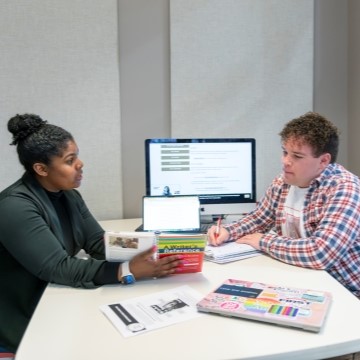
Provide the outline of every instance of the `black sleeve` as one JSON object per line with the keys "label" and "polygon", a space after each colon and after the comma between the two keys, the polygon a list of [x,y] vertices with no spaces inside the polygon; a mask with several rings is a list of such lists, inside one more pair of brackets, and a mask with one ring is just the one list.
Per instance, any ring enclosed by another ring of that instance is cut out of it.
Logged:
{"label": "black sleeve", "polygon": [[100,285],[111,284],[119,283],[117,275],[118,275],[118,270],[120,263],[121,262],[104,262],[95,275],[94,280],[93,280],[96,285]]}

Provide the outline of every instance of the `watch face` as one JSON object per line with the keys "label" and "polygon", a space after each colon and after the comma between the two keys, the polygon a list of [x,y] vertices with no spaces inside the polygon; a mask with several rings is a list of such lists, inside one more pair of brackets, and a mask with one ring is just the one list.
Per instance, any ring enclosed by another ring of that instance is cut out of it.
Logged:
{"label": "watch face", "polygon": [[123,283],[128,285],[129,284],[133,284],[135,281],[135,279],[133,275],[131,274],[127,275],[125,275],[122,279]]}

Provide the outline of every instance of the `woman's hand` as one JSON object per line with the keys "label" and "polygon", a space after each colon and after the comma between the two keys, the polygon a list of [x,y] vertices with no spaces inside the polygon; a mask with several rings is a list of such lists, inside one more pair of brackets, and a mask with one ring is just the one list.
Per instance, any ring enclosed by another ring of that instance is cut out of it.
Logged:
{"label": "woman's hand", "polygon": [[170,255],[165,257],[161,259],[154,259],[157,251],[157,247],[153,246],[152,248],[141,253],[132,258],[129,264],[130,271],[134,275],[135,279],[150,277],[163,277],[174,273],[177,267],[181,266],[183,255]]}
{"label": "woman's hand", "polygon": [[[220,226],[220,227],[213,225],[208,230],[208,234],[207,232],[208,238],[208,243],[211,245],[216,246],[220,245],[225,241],[229,239],[229,232],[224,228]],[[216,231],[219,230],[219,232]]]}

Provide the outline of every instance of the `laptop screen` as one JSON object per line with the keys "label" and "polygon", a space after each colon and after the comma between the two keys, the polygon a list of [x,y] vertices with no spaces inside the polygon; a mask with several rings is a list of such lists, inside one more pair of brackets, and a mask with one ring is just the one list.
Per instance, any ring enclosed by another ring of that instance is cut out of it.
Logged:
{"label": "laptop screen", "polygon": [[181,232],[185,231],[192,232],[198,232],[200,229],[200,204],[198,196],[143,196],[143,231],[168,231]]}

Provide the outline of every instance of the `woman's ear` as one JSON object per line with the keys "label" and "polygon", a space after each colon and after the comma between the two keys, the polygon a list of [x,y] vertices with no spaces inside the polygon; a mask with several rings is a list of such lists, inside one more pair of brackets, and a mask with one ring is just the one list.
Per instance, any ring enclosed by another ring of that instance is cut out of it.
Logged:
{"label": "woman's ear", "polygon": [[44,177],[48,175],[48,169],[46,165],[42,163],[34,163],[33,165],[33,169],[37,175],[42,176]]}

